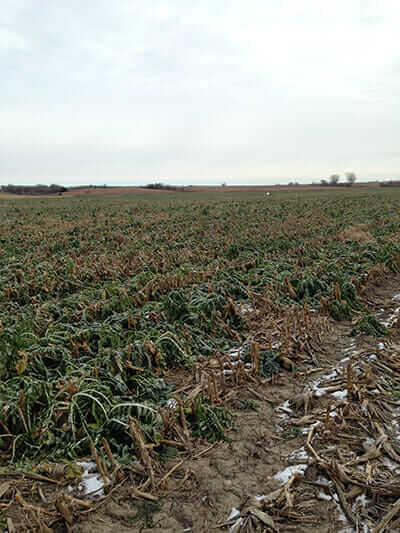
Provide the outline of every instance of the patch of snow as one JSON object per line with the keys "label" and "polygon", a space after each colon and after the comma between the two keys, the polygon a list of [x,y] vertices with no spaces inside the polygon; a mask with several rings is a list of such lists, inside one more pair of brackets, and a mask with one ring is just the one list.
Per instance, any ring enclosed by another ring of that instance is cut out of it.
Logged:
{"label": "patch of snow", "polygon": [[303,445],[301,448],[290,453],[287,457],[287,459],[295,459],[304,460],[308,459],[308,454]]}
{"label": "patch of snow", "polygon": [[[336,503],[337,511],[339,515],[339,519],[341,522],[348,523],[348,520],[343,511],[342,508],[338,502],[338,498],[334,498],[334,499]],[[349,531],[349,532],[354,530],[350,526],[350,529],[348,528],[341,530],[343,533]]]}
{"label": "patch of snow", "polygon": [[351,342],[349,346],[343,350],[343,354],[344,353],[348,354],[346,353],[352,352],[354,351],[356,347],[356,343],[355,342]]}
{"label": "patch of snow", "polygon": [[336,391],[331,393],[332,395],[333,396],[339,400],[343,400],[347,395],[347,390],[342,390],[344,391]]}
{"label": "patch of snow", "polygon": [[311,388],[314,392],[314,396],[316,397],[320,397],[327,393],[327,387],[320,387],[320,384],[329,380],[337,377],[338,373],[336,368],[333,368],[331,372],[322,376],[313,381],[310,386]]}
{"label": "patch of snow", "polygon": [[331,372],[321,377],[321,381],[323,381],[331,379],[337,377],[337,372],[336,368],[333,368]]}
{"label": "patch of snow", "polygon": [[316,482],[322,485],[330,486],[333,484],[331,480],[324,476],[320,475],[317,478]]}
{"label": "patch of snow", "polygon": [[365,507],[369,504],[371,500],[367,498],[365,494],[363,493],[360,495],[356,497],[355,502],[360,503]]}
{"label": "patch of snow", "polygon": [[326,394],[328,388],[326,387],[322,387],[320,388],[316,388],[314,394],[315,397],[320,397]]}
{"label": "patch of snow", "polygon": [[281,404],[277,407],[277,410],[285,411],[284,412],[289,414],[293,413],[293,411],[289,406],[289,400],[287,400]]}
{"label": "patch of snow", "polygon": [[233,348],[235,349],[231,349],[227,354],[230,358],[232,360],[240,359],[240,347],[239,349]]}
{"label": "patch of snow", "polygon": [[383,458],[383,462],[386,467],[390,470],[397,474],[400,472],[400,466],[388,457],[384,456]]}
{"label": "patch of snow", "polygon": [[395,439],[400,441],[400,422],[399,424],[398,420],[393,420],[392,423],[393,426],[395,431]]}
{"label": "patch of snow", "polygon": [[234,519],[234,518],[240,514],[240,511],[238,509],[234,508],[232,508],[231,512],[228,518],[227,517],[227,521]]}
{"label": "patch of snow", "polygon": [[241,523],[243,521],[243,517],[239,517],[236,521],[231,527],[229,531],[229,533],[235,533],[235,531],[238,531],[238,527]]}
{"label": "patch of snow", "polygon": [[82,467],[84,471],[82,475],[82,481],[78,484],[78,489],[82,491],[83,495],[90,495],[94,492],[96,497],[104,496],[104,492],[103,488],[105,483],[103,479],[96,469],[96,463],[92,462],[77,462],[78,465]]}
{"label": "patch of snow", "polygon": [[317,497],[321,500],[329,501],[332,500],[332,496],[327,494],[321,490],[318,494]]}
{"label": "patch of snow", "polygon": [[303,474],[307,468],[309,466],[306,464],[297,464],[299,465],[295,465],[289,466],[283,470],[284,471],[279,472],[273,476],[275,480],[281,481],[282,485],[283,484],[287,483],[293,474],[298,473]]}
{"label": "patch of snow", "polygon": [[304,426],[302,429],[302,434],[308,434],[311,428],[312,429],[313,427],[317,427],[321,425],[322,424],[321,421],[317,421],[315,422],[309,426]]}
{"label": "patch of snow", "polygon": [[371,437],[366,437],[364,442],[366,447],[366,449],[375,443],[375,440]]}
{"label": "patch of snow", "polygon": [[382,324],[387,327],[393,325],[393,324],[398,316],[400,311],[400,306],[395,309],[395,310],[389,317],[386,321],[382,321]]}
{"label": "patch of snow", "polygon": [[254,311],[255,310],[253,306],[251,304],[245,303],[244,304],[240,304],[238,305],[238,309],[239,313],[241,313],[245,315],[250,313]]}

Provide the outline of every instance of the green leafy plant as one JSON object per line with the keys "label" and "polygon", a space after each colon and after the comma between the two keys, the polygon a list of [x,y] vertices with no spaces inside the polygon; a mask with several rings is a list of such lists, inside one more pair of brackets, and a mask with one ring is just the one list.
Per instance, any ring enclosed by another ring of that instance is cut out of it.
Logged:
{"label": "green leafy plant", "polygon": [[366,314],[360,319],[352,330],[350,335],[354,336],[360,333],[373,336],[379,337],[388,335],[388,331],[386,327],[378,321],[374,315],[370,314]]}
{"label": "green leafy plant", "polygon": [[292,426],[282,433],[282,437],[284,441],[287,441],[295,439],[302,435],[302,429],[296,426]]}
{"label": "green leafy plant", "polygon": [[194,402],[193,406],[188,413],[189,422],[194,435],[201,437],[211,443],[222,440],[227,440],[226,431],[234,427],[234,414],[221,406],[212,406],[204,402],[199,398]]}

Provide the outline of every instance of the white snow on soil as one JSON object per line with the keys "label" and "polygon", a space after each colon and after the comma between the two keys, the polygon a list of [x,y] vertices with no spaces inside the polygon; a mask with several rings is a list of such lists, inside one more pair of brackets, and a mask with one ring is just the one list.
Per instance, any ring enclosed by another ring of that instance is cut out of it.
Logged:
{"label": "white snow on soil", "polygon": [[327,494],[321,490],[318,494],[317,496],[320,500],[324,500],[328,501],[332,500],[332,496],[331,496]]}
{"label": "white snow on soil", "polygon": [[85,496],[94,493],[95,497],[100,497],[104,496],[104,481],[101,475],[97,471],[96,462],[78,462],[77,464],[82,467],[84,471],[82,475],[82,480],[78,486],[78,488]]}
{"label": "white snow on soil", "polygon": [[283,470],[284,471],[279,472],[273,476],[275,480],[281,481],[282,484],[286,484],[290,479],[292,475],[296,473],[303,474],[307,468],[309,464],[298,464],[296,465],[288,466],[288,467]]}
{"label": "white snow on soil", "polygon": [[331,393],[335,398],[339,400],[343,400],[347,395],[347,390],[342,390],[344,391],[336,391]]}
{"label": "white snow on soil", "polygon": [[240,513],[240,511],[238,509],[234,508],[232,508],[231,512],[228,518],[227,519],[228,521],[233,519],[239,515]]}
{"label": "white snow on soil", "polygon": [[301,448],[290,453],[287,457],[287,459],[294,460],[294,459],[303,460],[307,460],[308,458],[308,454],[303,445]]}
{"label": "white snow on soil", "polygon": [[231,527],[229,531],[229,533],[235,533],[233,532],[238,531],[238,527],[241,523],[243,520],[242,516],[241,518],[240,516],[236,521]]}

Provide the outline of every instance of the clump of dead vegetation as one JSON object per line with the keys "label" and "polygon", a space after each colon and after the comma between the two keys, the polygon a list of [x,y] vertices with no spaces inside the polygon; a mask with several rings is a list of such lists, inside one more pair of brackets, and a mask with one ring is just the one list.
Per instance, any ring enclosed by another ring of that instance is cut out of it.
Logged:
{"label": "clump of dead vegetation", "polygon": [[345,242],[348,241],[355,241],[361,243],[374,243],[375,239],[369,231],[369,227],[368,224],[357,224],[359,225],[354,225],[346,228],[338,233],[338,239]]}

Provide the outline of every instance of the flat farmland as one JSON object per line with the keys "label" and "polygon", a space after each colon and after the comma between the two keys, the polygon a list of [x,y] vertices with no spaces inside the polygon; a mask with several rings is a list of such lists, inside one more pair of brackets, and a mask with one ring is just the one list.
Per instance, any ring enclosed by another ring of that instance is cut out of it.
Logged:
{"label": "flat farmland", "polygon": [[400,357],[397,297],[400,292],[400,189],[354,188],[335,190],[274,191],[269,197],[262,191],[147,192],[138,190],[127,195],[86,195],[51,198],[0,198],[0,440],[2,525],[10,531],[115,531],[226,531],[357,531],[398,530],[400,452],[399,441]]}

